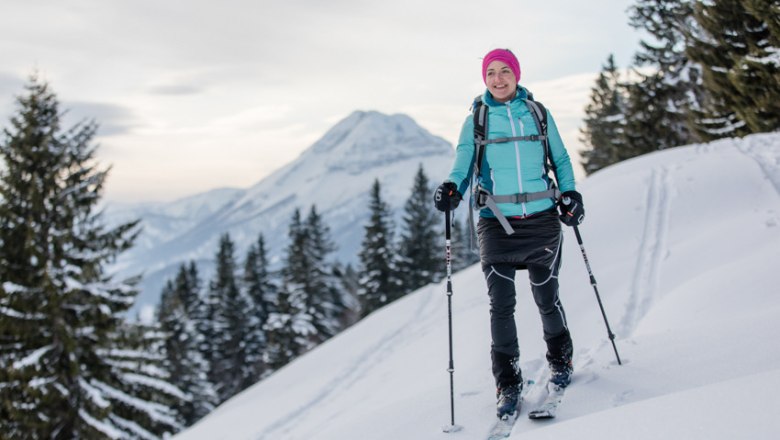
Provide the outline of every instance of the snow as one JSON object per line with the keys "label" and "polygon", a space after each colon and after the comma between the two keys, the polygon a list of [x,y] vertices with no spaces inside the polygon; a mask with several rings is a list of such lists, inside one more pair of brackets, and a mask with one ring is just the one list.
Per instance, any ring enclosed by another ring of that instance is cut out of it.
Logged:
{"label": "snow", "polygon": [[37,364],[42,356],[54,348],[54,345],[47,345],[36,350],[27,356],[19,360],[15,361],[12,365],[12,369],[19,370],[29,366]]}
{"label": "snow", "polygon": [[29,290],[25,287],[11,282],[3,282],[2,287],[6,294],[13,294],[23,292]]}
{"label": "snow", "polygon": [[103,434],[108,438],[113,439],[120,439],[124,437],[124,433],[113,426],[107,423],[102,422],[94,418],[86,411],[82,409],[78,411],[80,418],[85,422]]}
{"label": "snow", "polygon": [[[542,385],[532,385],[511,439],[689,439],[779,438],[780,345],[776,339],[780,325],[780,297],[775,277],[780,250],[780,134],[764,134],[657,152],[604,169],[580,184],[588,215],[580,230],[623,364],[618,366],[573,232],[567,229],[560,289],[575,344],[575,375],[555,420],[529,421],[526,412],[543,399]],[[219,407],[201,421],[175,438],[184,440],[221,438],[242,439],[484,439],[494,417],[495,394],[490,365],[488,300],[481,270],[477,264],[453,275],[455,420],[464,430],[448,434],[441,431],[450,421],[446,284],[429,285],[382,309]],[[524,377],[543,385],[547,374],[541,328],[525,272],[517,275],[518,292],[517,320]]]}
{"label": "snow", "polygon": [[118,400],[139,411],[145,414],[154,421],[158,421],[169,426],[179,426],[178,422],[174,419],[170,413],[170,409],[163,405],[143,400],[127,394],[124,392],[100,381],[94,380],[92,384],[98,390],[106,397]]}
{"label": "snow", "polygon": [[130,373],[124,373],[122,376],[127,383],[131,383],[144,385],[158,390],[182,400],[188,400],[190,397],[184,393],[178,388],[165,381],[157,379],[151,378],[148,376]]}

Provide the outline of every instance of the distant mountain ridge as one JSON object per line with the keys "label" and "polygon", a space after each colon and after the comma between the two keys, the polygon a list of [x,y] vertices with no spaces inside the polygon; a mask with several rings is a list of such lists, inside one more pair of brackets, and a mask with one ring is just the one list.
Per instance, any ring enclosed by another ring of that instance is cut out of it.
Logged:
{"label": "distant mountain ridge", "polygon": [[331,237],[338,247],[333,257],[345,263],[354,263],[363,237],[363,226],[368,217],[368,194],[374,179],[379,179],[383,197],[395,212],[396,225],[400,225],[402,206],[409,197],[414,175],[421,165],[432,182],[440,181],[447,175],[454,153],[453,147],[445,140],[431,134],[406,115],[387,115],[374,111],[356,111],[338,123],[295,160],[246,189],[225,188],[212,190],[168,203],[150,203],[107,207],[107,215],[110,222],[141,218],[144,229],[134,248],[121,255],[114,268],[122,275],[144,274],[140,294],[133,313],[157,304],[160,292],[166,280],[172,277],[180,265],[191,260],[198,262],[204,281],[208,280],[219,237],[228,232],[236,245],[236,259],[242,261],[249,245],[255,242],[262,231],[272,264],[279,262],[286,246],[289,221],[296,207],[304,216],[314,204],[331,230]]}

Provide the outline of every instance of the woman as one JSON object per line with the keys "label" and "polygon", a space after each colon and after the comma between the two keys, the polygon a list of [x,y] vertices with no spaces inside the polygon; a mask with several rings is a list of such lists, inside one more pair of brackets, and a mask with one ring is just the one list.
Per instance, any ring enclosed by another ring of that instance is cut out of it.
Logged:
{"label": "woman", "polygon": [[[547,125],[546,147],[540,132],[537,118],[532,114],[534,103],[529,101],[529,91],[518,85],[521,75],[519,62],[512,52],[506,49],[494,49],[483,58],[482,75],[487,88],[481,100],[487,111],[487,127],[481,163],[478,170],[475,204],[481,211],[476,233],[479,238],[481,262],[490,297],[492,366],[497,388],[497,414],[500,419],[517,411],[523,383],[519,362],[519,351],[514,314],[516,301],[514,277],[516,269],[527,269],[535,302],[541,315],[551,376],[550,382],[564,388],[570,383],[572,371],[572,342],[558,293],[558,273],[561,257],[562,234],[560,221],[570,226],[578,225],[585,218],[582,197],[576,190],[571,163],[552,116],[545,109]],[[469,116],[462,127],[454,163],[448,179],[437,188],[434,198],[436,208],[444,212],[455,209],[470,185],[476,154],[473,116]],[[546,156],[551,158],[560,193],[547,175]],[[561,214],[558,214],[558,195],[569,204],[560,204]]]}

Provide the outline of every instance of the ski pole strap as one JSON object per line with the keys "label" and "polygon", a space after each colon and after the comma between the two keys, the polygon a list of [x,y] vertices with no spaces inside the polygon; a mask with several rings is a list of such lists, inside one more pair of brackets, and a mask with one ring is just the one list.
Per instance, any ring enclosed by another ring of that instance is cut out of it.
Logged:
{"label": "ski pole strap", "polygon": [[506,137],[491,139],[485,139],[474,141],[478,144],[482,146],[490,144],[499,143],[503,143],[517,141],[540,141],[542,142],[547,140],[547,136],[543,135],[530,135],[528,136],[522,136]]}

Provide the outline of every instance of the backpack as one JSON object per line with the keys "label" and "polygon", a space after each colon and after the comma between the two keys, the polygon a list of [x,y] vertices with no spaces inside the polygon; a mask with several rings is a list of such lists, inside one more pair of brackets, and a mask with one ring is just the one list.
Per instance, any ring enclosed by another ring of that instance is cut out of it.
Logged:
{"label": "backpack", "polygon": [[[474,136],[475,154],[474,169],[472,175],[472,201],[469,205],[470,209],[469,224],[474,232],[473,215],[472,211],[474,207],[480,209],[487,207],[492,211],[508,235],[514,234],[513,229],[506,218],[499,210],[497,203],[521,203],[550,198],[557,202],[561,192],[556,188],[557,170],[551,156],[548,138],[548,125],[546,108],[538,101],[533,100],[533,96],[529,92],[529,98],[524,100],[531,113],[539,133],[538,135],[509,137],[493,139],[487,139],[488,126],[487,128],[488,117],[487,106],[483,103],[481,95],[476,97],[472,105],[472,111],[474,123]],[[550,187],[547,191],[494,196],[477,185],[484,156],[484,151],[486,146],[492,143],[501,143],[520,140],[541,142],[544,152],[544,167],[546,176],[552,170],[556,181],[550,180]]]}

